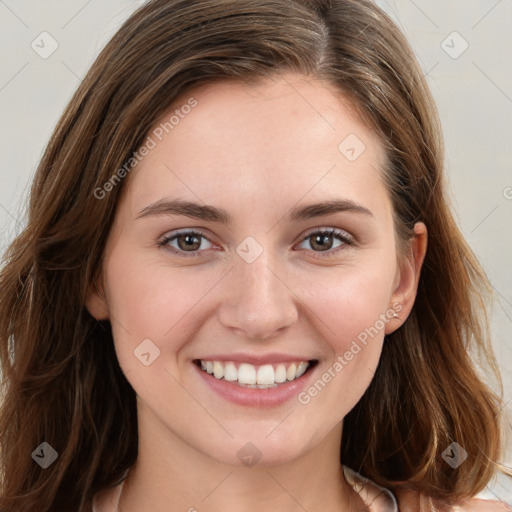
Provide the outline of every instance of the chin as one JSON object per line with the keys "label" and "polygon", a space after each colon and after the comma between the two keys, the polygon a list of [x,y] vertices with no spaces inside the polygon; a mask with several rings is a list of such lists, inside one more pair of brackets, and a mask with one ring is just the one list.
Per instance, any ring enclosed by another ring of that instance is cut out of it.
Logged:
{"label": "chin", "polygon": [[251,467],[255,466],[264,467],[276,466],[288,463],[301,457],[311,448],[310,443],[306,441],[306,436],[297,436],[297,432],[293,435],[288,435],[288,431],[283,431],[278,435],[267,435],[271,429],[265,428],[264,433],[258,434],[253,427],[238,433],[232,432],[236,437],[223,445],[219,444],[219,450],[212,451],[210,446],[210,456],[220,462],[231,465],[243,467]]}

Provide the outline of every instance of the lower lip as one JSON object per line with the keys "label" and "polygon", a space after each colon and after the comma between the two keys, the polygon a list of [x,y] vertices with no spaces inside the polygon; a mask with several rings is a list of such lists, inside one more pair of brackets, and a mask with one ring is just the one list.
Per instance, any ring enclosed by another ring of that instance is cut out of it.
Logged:
{"label": "lower lip", "polygon": [[225,399],[236,404],[245,406],[267,408],[278,406],[297,396],[305,387],[311,375],[314,371],[314,368],[310,368],[300,377],[290,382],[284,383],[272,388],[253,388],[243,387],[225,380],[226,379],[218,379],[200,368],[193,362],[192,364],[203,380],[212,390]]}

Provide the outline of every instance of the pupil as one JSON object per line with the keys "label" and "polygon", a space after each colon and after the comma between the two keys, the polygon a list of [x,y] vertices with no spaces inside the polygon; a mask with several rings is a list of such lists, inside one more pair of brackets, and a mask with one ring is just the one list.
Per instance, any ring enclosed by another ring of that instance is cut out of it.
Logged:
{"label": "pupil", "polygon": [[[182,235],[178,240],[178,244],[182,249],[185,248],[192,248],[197,249],[198,243],[201,244],[198,241],[198,237],[197,237],[193,235]],[[185,243],[180,243],[183,242]]]}
{"label": "pupil", "polygon": [[325,235],[321,234],[323,235],[317,235],[315,238],[315,243],[321,250],[325,250],[329,249],[332,244],[326,243],[326,242],[330,237],[330,235]]}

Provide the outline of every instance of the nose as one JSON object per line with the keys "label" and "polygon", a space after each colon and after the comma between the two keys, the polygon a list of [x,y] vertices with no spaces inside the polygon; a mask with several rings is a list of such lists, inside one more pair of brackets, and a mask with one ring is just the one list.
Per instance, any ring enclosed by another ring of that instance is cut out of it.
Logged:
{"label": "nose", "polygon": [[262,340],[273,337],[295,323],[299,317],[296,304],[297,299],[291,286],[287,283],[282,271],[274,269],[275,265],[267,256],[267,250],[263,252],[253,263],[248,263],[241,258],[236,257],[233,270],[229,274],[223,290],[223,299],[218,309],[218,319],[222,325],[247,338]]}

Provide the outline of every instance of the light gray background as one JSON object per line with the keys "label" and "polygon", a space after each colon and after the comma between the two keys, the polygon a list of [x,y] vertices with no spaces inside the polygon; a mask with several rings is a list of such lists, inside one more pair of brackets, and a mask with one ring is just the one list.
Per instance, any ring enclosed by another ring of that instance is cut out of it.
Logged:
{"label": "light gray background", "polygon": [[[504,395],[508,411],[512,402],[512,346],[510,339],[512,324],[512,275],[510,271],[512,245],[510,221],[512,217],[512,164],[509,156],[512,137],[512,0],[379,0],[379,4],[391,14],[408,37],[417,55],[437,102],[443,124],[447,153],[447,171],[455,211],[462,230],[472,248],[480,259],[493,284],[498,298],[492,317],[493,338],[505,385]],[[0,0],[0,106],[2,115],[0,121],[1,160],[0,171],[0,253],[4,251],[11,239],[22,229],[29,184],[48,138],[69,99],[102,47],[134,9],[144,2],[124,0],[45,0]],[[512,503],[512,484],[499,477],[486,492]],[[32,49],[32,43],[42,46],[41,37],[45,37],[45,49],[51,48],[48,36],[39,36],[47,31],[59,46],[46,60]],[[504,460],[512,467],[512,450],[509,446]],[[509,412],[507,426],[511,429]]]}

